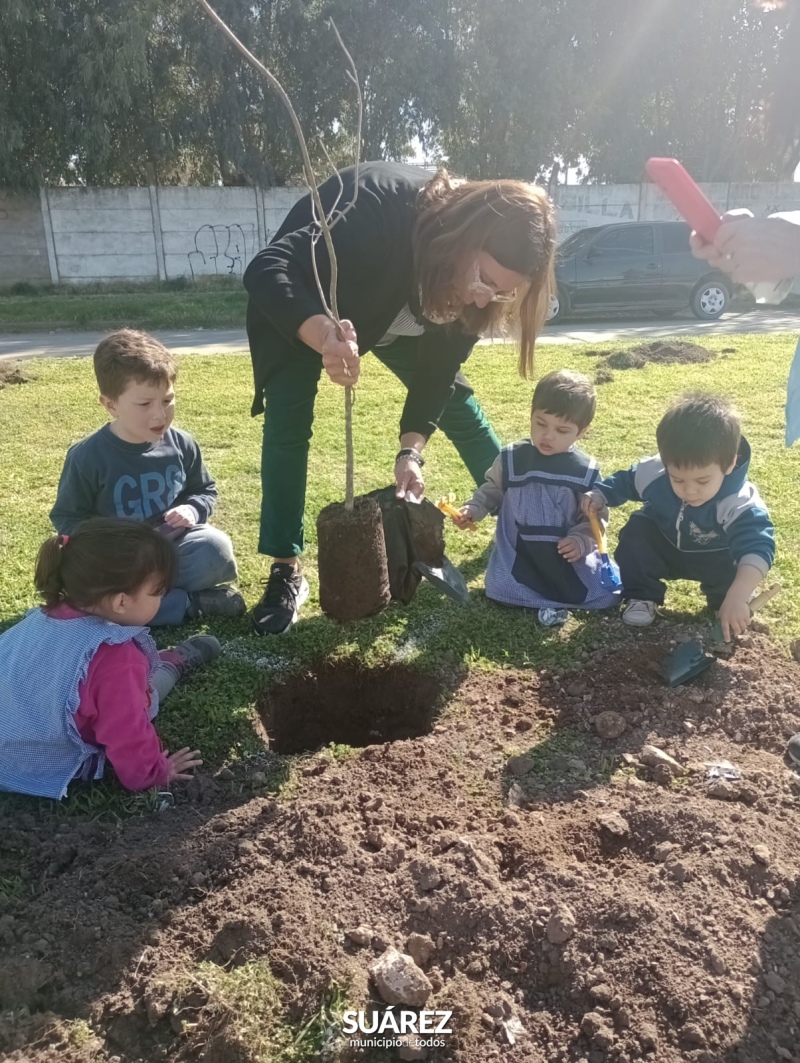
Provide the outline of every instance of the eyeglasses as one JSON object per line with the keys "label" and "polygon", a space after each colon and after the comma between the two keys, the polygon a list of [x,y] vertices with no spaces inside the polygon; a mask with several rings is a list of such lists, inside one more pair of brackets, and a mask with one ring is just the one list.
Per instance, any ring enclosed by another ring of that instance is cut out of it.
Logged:
{"label": "eyeglasses", "polygon": [[516,298],[516,291],[514,290],[508,292],[498,291],[491,285],[486,283],[482,278],[479,264],[476,258],[473,265],[473,279],[468,286],[468,291],[472,294],[479,297],[486,297],[488,302],[505,303],[513,302]]}

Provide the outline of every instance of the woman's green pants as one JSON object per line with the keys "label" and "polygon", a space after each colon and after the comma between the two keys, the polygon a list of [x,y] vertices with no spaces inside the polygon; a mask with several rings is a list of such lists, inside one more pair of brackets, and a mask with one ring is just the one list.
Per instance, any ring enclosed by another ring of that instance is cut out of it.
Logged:
{"label": "woman's green pants", "polygon": [[[302,554],[304,547],[304,515],[309,447],[312,431],[315,398],[322,369],[321,359],[315,352],[294,347],[290,355],[272,369],[264,389],[265,413],[261,469],[262,501],[258,551],[272,557],[290,557]],[[482,484],[487,471],[500,452],[500,443],[465,378],[459,373],[453,394],[446,404],[439,420],[439,429],[451,440],[476,483]],[[414,372],[414,338],[398,337],[394,342],[375,351],[374,355],[408,387]]]}

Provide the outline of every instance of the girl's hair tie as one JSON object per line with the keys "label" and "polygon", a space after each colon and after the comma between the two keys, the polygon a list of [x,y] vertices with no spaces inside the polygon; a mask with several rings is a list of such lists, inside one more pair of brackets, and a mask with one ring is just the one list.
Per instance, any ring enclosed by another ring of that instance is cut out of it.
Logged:
{"label": "girl's hair tie", "polygon": [[58,536],[58,546],[62,548],[66,546],[69,540],[69,535],[65,534]]}

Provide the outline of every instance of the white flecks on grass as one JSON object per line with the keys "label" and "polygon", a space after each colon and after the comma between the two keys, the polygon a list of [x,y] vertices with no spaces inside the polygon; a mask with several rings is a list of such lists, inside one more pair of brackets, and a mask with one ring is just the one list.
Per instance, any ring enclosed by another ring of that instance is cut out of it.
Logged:
{"label": "white flecks on grass", "polygon": [[445,618],[440,616],[435,618],[424,620],[411,631],[398,643],[392,654],[392,660],[399,662],[406,662],[420,653],[429,639],[441,629],[445,622]]}
{"label": "white flecks on grass", "polygon": [[278,655],[263,652],[262,647],[254,646],[251,640],[241,639],[232,639],[222,647],[222,656],[246,663],[260,670],[267,671],[274,675],[284,675],[291,671],[292,667],[291,662],[283,659]]}

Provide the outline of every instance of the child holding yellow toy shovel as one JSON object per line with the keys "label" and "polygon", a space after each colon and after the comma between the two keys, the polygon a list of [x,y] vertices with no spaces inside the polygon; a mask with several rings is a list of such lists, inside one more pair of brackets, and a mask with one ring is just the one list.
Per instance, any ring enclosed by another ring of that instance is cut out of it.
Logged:
{"label": "child holding yellow toy shovel", "polygon": [[621,590],[617,573],[587,520],[581,513],[580,498],[599,478],[598,462],[574,446],[590,427],[596,408],[595,388],[585,376],[565,370],[547,374],[534,391],[529,439],[506,446],[486,474],[486,481],[452,519],[463,531],[493,512],[499,512],[494,547],[488,563],[485,582],[486,597],[503,604],[535,608],[540,622],[547,627],[565,623],[572,609],[605,609],[616,604]]}

